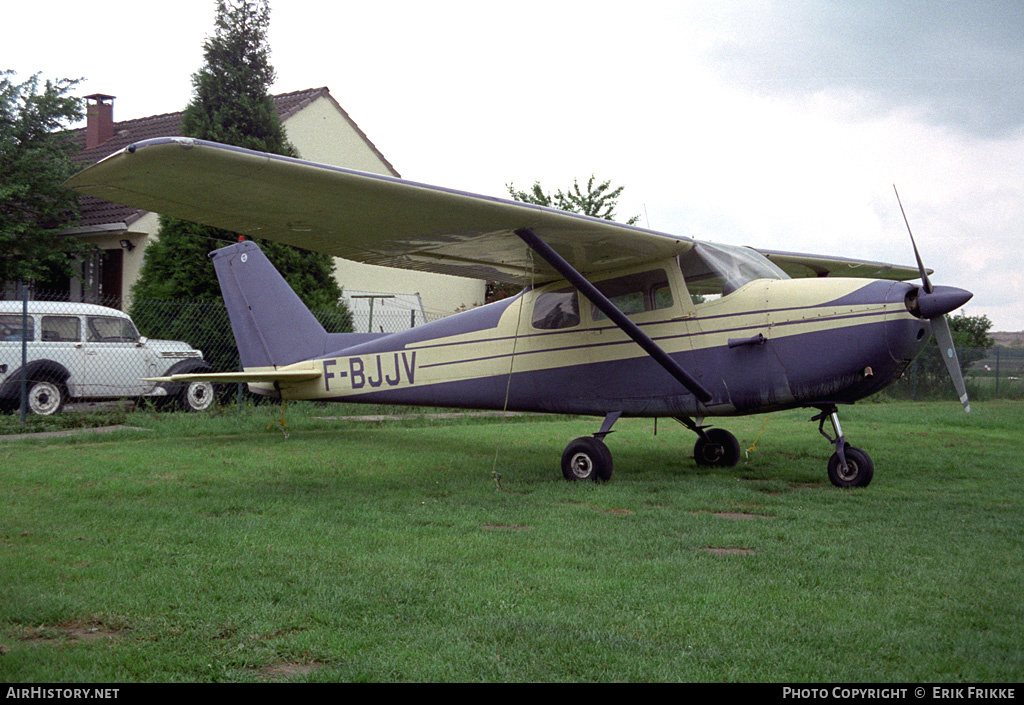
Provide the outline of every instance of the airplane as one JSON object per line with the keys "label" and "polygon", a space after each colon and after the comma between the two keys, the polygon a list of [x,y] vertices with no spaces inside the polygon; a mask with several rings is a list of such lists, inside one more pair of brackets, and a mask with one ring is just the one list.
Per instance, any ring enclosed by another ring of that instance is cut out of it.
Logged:
{"label": "airplane", "polygon": [[719,244],[542,207],[189,138],[167,137],[136,142],[74,176],[66,185],[80,193],[228,230],[362,262],[522,285],[519,295],[397,333],[327,333],[254,242],[246,239],[211,253],[240,356],[242,371],[170,376],[160,381],[246,382],[254,392],[282,399],[379,403],[596,416],[603,419],[597,432],[568,442],[560,460],[563,476],[569,481],[609,480],[614,462],[605,440],[620,417],[671,417],[696,434],[694,461],[701,467],[733,467],[741,457],[738,441],[730,431],[704,423],[711,418],[807,407],[834,451],[826,464],[828,477],[836,487],[865,487],[875,473],[868,453],[847,443],[837,409],[873,394],[897,379],[935,334],[963,407],[970,408],[946,316],[973,296],[959,287],[932,285],[910,231],[917,266]]}

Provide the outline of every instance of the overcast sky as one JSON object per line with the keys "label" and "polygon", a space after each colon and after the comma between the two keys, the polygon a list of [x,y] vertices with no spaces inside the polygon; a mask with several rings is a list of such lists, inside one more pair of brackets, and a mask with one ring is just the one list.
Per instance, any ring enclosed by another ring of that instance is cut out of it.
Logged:
{"label": "overcast sky", "polygon": [[[292,0],[272,3],[270,42],[278,80],[273,93],[325,86],[405,178],[497,196],[507,195],[506,183],[528,188],[536,179],[553,191],[594,175],[626,187],[618,209],[621,221],[635,214],[652,229],[732,244],[914,263],[913,254],[893,191],[896,183],[933,283],[961,286],[976,293],[965,312],[990,316],[994,330],[1024,330],[1024,283],[1021,229],[1024,217],[1024,6],[1020,1],[908,2],[859,1],[567,2],[342,2]],[[0,67],[52,77],[84,77],[79,92],[115,94],[115,121],[181,110],[191,97],[191,75],[202,63],[202,41],[213,29],[214,0],[178,0],[174,3],[93,1],[6,4]]]}

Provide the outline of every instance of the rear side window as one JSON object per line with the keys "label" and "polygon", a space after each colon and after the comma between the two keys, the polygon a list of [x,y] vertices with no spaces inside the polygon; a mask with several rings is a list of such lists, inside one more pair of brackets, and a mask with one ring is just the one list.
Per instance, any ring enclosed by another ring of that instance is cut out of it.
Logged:
{"label": "rear side window", "polygon": [[[0,341],[19,341],[23,340],[22,331],[22,314],[14,315],[0,315]],[[34,320],[30,315],[27,320],[27,340],[34,340]]]}
{"label": "rear side window", "polygon": [[535,329],[550,330],[574,327],[580,323],[578,292],[573,287],[542,293],[536,300],[533,313],[532,324]]}
{"label": "rear side window", "polygon": [[[610,300],[619,310],[628,315],[659,309],[672,307],[673,301],[666,272],[659,269],[633,274],[596,283],[596,288]],[[595,321],[607,318],[597,307],[592,307],[592,316]]]}
{"label": "rear side window", "polygon": [[59,342],[77,342],[81,340],[81,323],[79,318],[74,316],[43,316],[41,325],[42,341]]}

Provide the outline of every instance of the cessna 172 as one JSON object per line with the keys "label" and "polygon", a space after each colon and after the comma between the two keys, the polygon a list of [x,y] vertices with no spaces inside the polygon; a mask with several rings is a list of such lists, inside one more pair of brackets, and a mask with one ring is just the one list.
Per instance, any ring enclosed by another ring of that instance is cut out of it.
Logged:
{"label": "cessna 172", "polygon": [[694,459],[703,466],[734,466],[740,446],[731,432],[703,424],[706,418],[805,407],[818,410],[819,432],[834,445],[827,475],[837,487],[866,486],[875,474],[869,454],[847,443],[836,409],[872,394],[897,379],[935,333],[962,404],[969,407],[946,316],[972,296],[962,289],[932,285],[914,244],[917,267],[716,244],[539,207],[186,138],[159,138],[136,143],[74,176],[68,185],[83,194],[357,261],[521,284],[519,295],[399,333],[328,334],[254,243],[246,240],[211,253],[244,371],[167,377],[164,381],[246,381],[254,391],[283,398],[565,413],[604,417],[596,433],[570,441],[561,458],[567,480],[609,479],[613,458],[604,440],[619,417],[672,417],[697,434]]}

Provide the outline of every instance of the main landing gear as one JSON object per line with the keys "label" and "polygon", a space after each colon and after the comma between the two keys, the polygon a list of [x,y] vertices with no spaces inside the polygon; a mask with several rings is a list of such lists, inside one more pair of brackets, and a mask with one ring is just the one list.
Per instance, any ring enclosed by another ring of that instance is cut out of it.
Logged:
{"label": "main landing gear", "polygon": [[[811,419],[819,422],[819,432],[836,448],[828,463],[828,476],[833,485],[840,487],[866,487],[873,479],[874,469],[872,460],[866,452],[849,444],[842,433],[836,406],[819,406],[820,413]],[[612,412],[607,414],[599,431],[591,436],[580,437],[569,443],[562,454],[561,463],[563,475],[568,481],[606,481],[611,478],[613,468],[612,455],[604,441],[622,412]],[[705,467],[735,467],[741,454],[739,443],[735,436],[725,429],[703,426],[699,421],[681,415],[675,419],[698,436],[694,449],[694,458],[697,465]],[[836,437],[830,436],[824,429],[826,419],[831,422]]]}
{"label": "main landing gear", "polygon": [[611,432],[611,428],[621,415],[621,412],[610,412],[605,418],[600,430],[592,436],[586,436],[578,438],[569,443],[562,455],[561,464],[563,475],[566,480],[573,481],[591,480],[596,481],[606,481],[611,478],[613,466],[611,453],[605,444],[603,439]]}
{"label": "main landing gear", "polygon": [[740,448],[737,438],[730,432],[721,428],[705,427],[687,416],[675,417],[677,421],[698,435],[698,439],[694,448],[694,458],[697,465],[705,467],[733,467],[737,465],[740,455]]}
{"label": "main landing gear", "polygon": [[[621,415],[621,411],[607,414],[599,431],[591,436],[580,437],[569,443],[562,455],[561,464],[563,475],[569,481],[591,480],[596,481],[606,481],[611,478],[613,466],[611,453],[603,439],[612,432],[611,428]],[[739,442],[733,434],[722,428],[706,428],[688,417],[675,417],[678,421],[699,436],[694,449],[694,457],[697,464],[706,467],[733,467],[737,465],[740,455]]]}
{"label": "main landing gear", "polygon": [[[828,462],[828,476],[833,485],[840,487],[865,487],[873,480],[874,469],[872,460],[866,452],[847,443],[840,426],[836,406],[819,407],[822,411],[811,419],[819,421],[819,432],[837,448]],[[829,436],[823,429],[826,418],[831,421],[836,437]]]}

